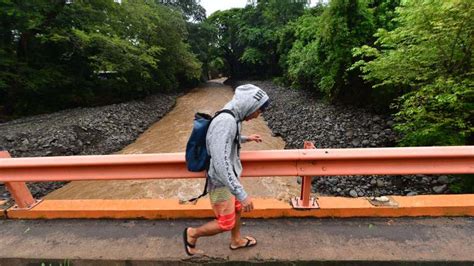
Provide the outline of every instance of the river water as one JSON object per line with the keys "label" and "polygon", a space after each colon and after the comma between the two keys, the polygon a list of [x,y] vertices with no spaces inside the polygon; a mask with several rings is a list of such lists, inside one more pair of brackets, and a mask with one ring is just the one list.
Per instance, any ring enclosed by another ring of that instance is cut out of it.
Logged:
{"label": "river water", "polygon": [[[177,99],[176,106],[169,113],[143,133],[136,141],[123,149],[117,154],[135,154],[183,152],[192,128],[194,113],[198,111],[212,114],[222,108],[233,96],[232,88],[223,84],[224,79],[209,81],[205,86],[194,89],[185,95]],[[126,199],[149,198],[172,198],[187,199],[199,195],[204,187],[204,179],[178,179],[170,180],[161,180],[109,181],[75,181],[47,195],[45,199]],[[295,177],[262,177],[260,178],[243,178],[242,183],[246,190],[251,196],[261,198],[274,198],[287,201],[291,196],[299,195],[299,187]],[[245,122],[243,126],[243,135],[260,134],[263,139],[262,143],[251,142],[242,145],[242,150],[257,150],[284,149],[285,143],[281,138],[272,136],[271,131],[264,119],[260,116],[259,118]]]}

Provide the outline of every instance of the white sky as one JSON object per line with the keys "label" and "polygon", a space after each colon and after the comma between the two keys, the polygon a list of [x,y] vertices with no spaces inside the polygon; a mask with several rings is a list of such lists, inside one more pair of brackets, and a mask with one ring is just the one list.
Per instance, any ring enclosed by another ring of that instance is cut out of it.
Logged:
{"label": "white sky", "polygon": [[[200,3],[206,10],[206,15],[209,16],[213,13],[218,10],[225,10],[230,9],[235,7],[240,8],[246,7],[245,6],[248,0],[201,0]],[[311,2],[311,6],[313,6],[319,1],[317,0],[312,0]],[[322,0],[325,2],[328,0]]]}
{"label": "white sky", "polygon": [[206,9],[206,15],[208,16],[212,14],[214,12],[218,10],[224,10],[236,7],[241,8],[245,7],[247,0],[201,0],[200,4]]}

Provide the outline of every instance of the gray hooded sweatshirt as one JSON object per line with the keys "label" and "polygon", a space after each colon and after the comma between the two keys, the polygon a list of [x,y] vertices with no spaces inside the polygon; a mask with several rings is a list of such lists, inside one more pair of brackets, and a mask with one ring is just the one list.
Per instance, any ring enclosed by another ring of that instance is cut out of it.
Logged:
{"label": "gray hooded sweatshirt", "polygon": [[231,110],[234,114],[235,118],[231,115],[227,113],[222,113],[212,120],[206,136],[206,141],[207,149],[211,157],[210,167],[208,171],[209,181],[208,190],[211,191],[217,188],[226,186],[235,197],[240,201],[242,201],[247,198],[247,194],[240,182],[240,176],[242,172],[242,167],[240,159],[240,143],[247,142],[247,137],[241,135],[242,121],[251,114],[259,109],[269,98],[267,94],[258,87],[250,84],[246,84],[236,88],[233,98],[230,102],[225,105],[223,109]]}

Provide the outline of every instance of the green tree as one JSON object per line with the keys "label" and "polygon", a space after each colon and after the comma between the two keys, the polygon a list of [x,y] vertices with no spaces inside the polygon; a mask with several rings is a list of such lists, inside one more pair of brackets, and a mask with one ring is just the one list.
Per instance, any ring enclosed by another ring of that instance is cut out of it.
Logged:
{"label": "green tree", "polygon": [[367,6],[367,2],[362,0],[333,0],[321,16],[320,31],[316,45],[317,61],[319,62],[319,66],[315,76],[319,90],[333,99],[341,96],[354,96],[361,85],[357,71],[347,71],[348,67],[352,64],[352,56],[351,52],[352,48],[365,44],[370,38],[375,30],[374,27],[371,14]]}
{"label": "green tree", "polygon": [[217,49],[216,56],[220,56],[225,62],[225,68],[221,70],[224,75],[231,76],[237,76],[241,71],[241,64],[239,60],[244,51],[244,47],[239,43],[239,29],[242,22],[243,9],[234,8],[227,10],[214,12],[206,21],[215,28],[217,35],[214,45]]}
{"label": "green tree", "polygon": [[192,0],[155,0],[159,3],[173,8],[176,9],[183,14],[183,15],[186,20],[190,20],[194,22],[201,22],[205,20],[206,16],[206,12],[204,8],[200,5],[200,1]]}
{"label": "green tree", "polygon": [[263,0],[251,2],[244,9],[234,9],[216,12],[209,17],[208,22],[216,28],[218,32],[217,45],[220,51],[218,52],[226,62],[224,65],[228,67],[227,73],[235,77],[248,76],[259,76],[263,77],[268,76],[280,75],[283,72],[279,66],[280,56],[279,44],[286,24],[302,15],[307,4],[307,1],[288,1]]}
{"label": "green tree", "polygon": [[[396,96],[397,90],[390,88],[375,91],[371,89],[371,85],[360,77],[361,69],[351,68],[352,64],[360,58],[352,57],[352,49],[364,44],[372,44],[377,39],[373,37],[377,27],[392,29],[395,25],[391,20],[394,16],[394,9],[399,5],[399,0],[334,0],[326,4],[322,4],[307,10],[305,14],[297,20],[288,24],[285,33],[281,39],[281,56],[280,65],[284,70],[283,76],[287,84],[297,87],[317,90],[332,101],[344,101],[351,104],[369,106],[378,111],[386,111],[390,103]],[[294,40],[290,47],[286,41],[290,39]]]}
{"label": "green tree", "polygon": [[197,59],[202,63],[202,71],[201,80],[207,80],[212,78],[212,72],[214,75],[224,68],[224,65],[216,65],[212,63],[214,61],[222,57],[218,50],[213,44],[217,43],[217,29],[211,25],[206,21],[203,22],[195,23],[187,23],[187,28],[189,33],[188,40],[191,47],[192,52],[196,55]]}
{"label": "green tree", "polygon": [[347,70],[353,62],[351,50],[355,47],[370,42],[374,29],[372,10],[368,6],[368,2],[361,0],[332,0],[327,7],[321,6],[306,14],[298,20],[294,27],[296,40],[288,55],[287,63],[288,67],[287,73],[289,78],[294,86],[308,88],[315,88],[320,91],[330,99],[349,99],[353,102],[363,98],[364,85],[357,70]]}
{"label": "green tree", "polygon": [[187,35],[186,24],[181,13],[160,4],[143,0],[123,1],[121,5],[111,0],[83,1],[22,1],[0,0],[0,23],[0,113],[7,116],[33,114],[78,106],[110,103],[143,96],[154,92],[174,89],[198,78],[200,74],[200,64],[185,41]]}
{"label": "green tree", "polygon": [[403,134],[402,145],[441,145],[472,144],[474,102],[474,84],[472,74],[472,52],[474,41],[474,2],[466,0],[452,0],[448,1],[434,0],[421,0],[417,1],[408,1],[398,9],[396,21],[398,27],[390,31],[380,29],[377,33],[378,40],[375,47],[365,46],[354,50],[355,55],[370,58],[366,61],[360,61],[354,66],[361,66],[365,79],[375,83],[374,88],[387,85],[406,88],[408,92],[401,97],[396,106],[399,111],[396,115],[398,122],[396,128]]}
{"label": "green tree", "polygon": [[[313,88],[317,88],[318,82],[317,76],[320,69],[320,62],[318,56],[318,37],[320,36],[321,22],[321,15],[326,7],[324,6],[319,6],[310,10],[296,21],[288,25],[287,35],[294,36],[294,41],[286,56],[286,62],[279,64],[284,66],[285,76],[288,78],[287,83],[288,83],[295,87],[312,89]],[[292,37],[287,37],[283,39],[288,39]]]}
{"label": "green tree", "polygon": [[375,27],[377,29],[382,28],[388,30],[393,30],[396,26],[396,22],[394,19],[396,16],[396,9],[400,4],[400,0],[373,0],[369,2],[369,8],[372,10]]}
{"label": "green tree", "polygon": [[[325,6],[321,4],[317,4],[314,8],[306,9],[304,14],[297,19],[289,22],[279,31],[279,42],[277,48],[277,52],[279,55],[279,65],[282,70],[282,82],[288,85],[292,83],[289,73],[290,63],[292,67],[302,66],[295,61],[290,61],[290,52],[294,46],[297,47],[294,51],[301,49],[301,47],[316,39],[318,26],[318,18],[324,10]],[[293,68],[292,73],[296,74],[295,80],[300,80],[297,73],[300,71]],[[291,60],[299,60],[294,56]],[[303,86],[308,88],[308,85]],[[297,86],[297,82],[294,82]]]}
{"label": "green tree", "polygon": [[282,71],[280,64],[282,53],[286,51],[283,47],[282,38],[286,31],[286,25],[290,22],[295,20],[303,14],[306,6],[308,5],[308,1],[288,1],[266,0],[255,1],[252,5],[247,6],[246,11],[243,16],[243,23],[241,26],[239,34],[239,40],[241,44],[245,49],[239,60],[244,66],[247,75],[271,76],[282,75]]}

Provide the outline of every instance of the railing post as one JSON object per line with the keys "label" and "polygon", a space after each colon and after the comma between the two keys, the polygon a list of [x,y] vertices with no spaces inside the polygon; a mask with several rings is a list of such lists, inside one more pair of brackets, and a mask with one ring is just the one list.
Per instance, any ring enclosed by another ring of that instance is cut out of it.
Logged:
{"label": "railing post", "polygon": [[[319,208],[319,207],[315,199],[310,197],[311,196],[312,184],[312,177],[310,176],[304,176],[302,177],[301,186],[301,190],[300,197],[298,198],[294,197],[291,201],[293,208],[298,209],[312,209]],[[304,149],[316,149],[315,144],[309,141],[305,141],[304,144]]]}
{"label": "railing post", "polygon": [[[309,206],[310,196],[312,184],[312,177],[310,176],[303,176],[302,179],[302,183],[300,199],[302,201],[302,205],[303,207],[307,207]],[[315,149],[315,147],[313,143],[305,140],[304,145],[304,149]]]}
{"label": "railing post", "polygon": [[[15,208],[22,209],[29,209],[35,206],[35,205],[40,202],[34,199],[25,182],[5,182],[5,185],[7,189],[10,193],[16,204]],[[6,151],[0,151],[0,158],[11,158],[10,154]]]}

